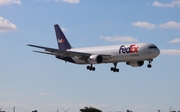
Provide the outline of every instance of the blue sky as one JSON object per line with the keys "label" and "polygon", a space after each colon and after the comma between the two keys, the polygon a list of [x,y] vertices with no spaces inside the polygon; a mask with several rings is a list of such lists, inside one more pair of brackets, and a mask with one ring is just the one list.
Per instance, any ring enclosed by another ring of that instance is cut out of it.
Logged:
{"label": "blue sky", "polygon": [[[41,112],[55,112],[59,108],[59,112],[63,112],[62,108],[66,109],[70,108],[69,112],[77,112],[85,106],[92,106],[106,112],[126,111],[128,109],[137,112],[155,112],[159,109],[163,112],[168,112],[171,106],[175,110],[180,110],[180,75],[179,71],[180,55],[180,0],[140,0],[136,1],[124,0],[39,0],[0,0],[0,49],[1,53],[0,64],[0,104],[1,110],[12,112],[15,105],[17,112],[30,112],[35,109]],[[57,59],[52,56],[40,54],[32,52],[33,48],[25,46],[27,43],[57,48],[55,33],[52,25],[59,24],[63,30],[71,45],[76,48],[81,47],[113,45],[125,43],[144,42],[148,42],[156,44],[162,52],[152,63],[153,68],[149,69],[145,66],[149,63],[145,62],[144,67],[134,68],[123,63],[118,63],[119,73],[114,73],[109,70],[114,64],[107,64],[93,65],[97,68],[95,72],[88,71],[84,65],[76,65],[64,62]]]}

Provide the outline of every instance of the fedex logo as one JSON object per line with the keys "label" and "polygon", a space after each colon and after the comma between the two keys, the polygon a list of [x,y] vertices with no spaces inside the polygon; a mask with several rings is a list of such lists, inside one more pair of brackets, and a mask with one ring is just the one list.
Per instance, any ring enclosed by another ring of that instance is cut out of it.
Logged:
{"label": "fedex logo", "polygon": [[58,39],[58,43],[64,43],[65,41],[63,38],[62,39]]}
{"label": "fedex logo", "polygon": [[130,47],[125,47],[125,45],[120,46],[119,53],[119,54],[124,53],[122,54],[129,53],[137,53],[138,51],[139,46],[138,48],[135,44],[131,44],[133,45],[130,45]]}

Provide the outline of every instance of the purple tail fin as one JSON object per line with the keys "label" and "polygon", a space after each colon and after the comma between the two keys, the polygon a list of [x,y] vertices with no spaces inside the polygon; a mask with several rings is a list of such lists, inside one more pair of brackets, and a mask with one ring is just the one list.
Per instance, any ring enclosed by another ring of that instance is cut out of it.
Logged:
{"label": "purple tail fin", "polygon": [[64,50],[71,49],[72,48],[65,36],[60,28],[58,24],[55,24],[54,26],[56,34],[57,40],[58,45],[59,49]]}

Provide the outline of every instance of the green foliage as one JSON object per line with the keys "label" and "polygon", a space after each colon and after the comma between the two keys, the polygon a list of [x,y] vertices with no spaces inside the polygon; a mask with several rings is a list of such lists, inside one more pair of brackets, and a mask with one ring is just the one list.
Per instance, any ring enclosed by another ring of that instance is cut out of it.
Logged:
{"label": "green foliage", "polygon": [[33,112],[37,112],[37,110],[33,110],[35,111],[31,111]]}
{"label": "green foliage", "polygon": [[127,112],[131,112],[133,111],[127,110]]}
{"label": "green foliage", "polygon": [[102,111],[93,107],[84,107],[84,109],[80,109],[80,112],[102,112]]}

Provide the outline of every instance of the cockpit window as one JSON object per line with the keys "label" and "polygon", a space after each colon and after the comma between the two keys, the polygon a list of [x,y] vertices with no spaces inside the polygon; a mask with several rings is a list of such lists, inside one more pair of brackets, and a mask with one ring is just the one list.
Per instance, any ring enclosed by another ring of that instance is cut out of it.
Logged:
{"label": "cockpit window", "polygon": [[157,49],[157,47],[155,46],[149,46],[149,49]]}

